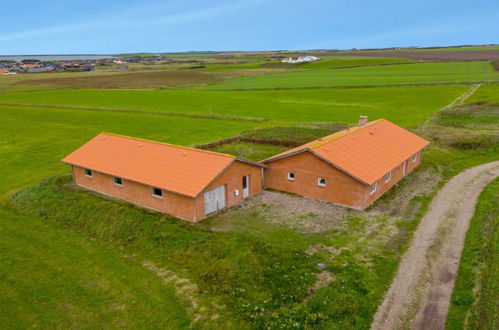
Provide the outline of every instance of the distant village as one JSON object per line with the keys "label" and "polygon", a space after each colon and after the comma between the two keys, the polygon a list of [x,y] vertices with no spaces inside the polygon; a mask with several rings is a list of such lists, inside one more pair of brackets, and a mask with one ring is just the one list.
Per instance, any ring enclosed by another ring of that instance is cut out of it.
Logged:
{"label": "distant village", "polygon": [[171,61],[171,59],[158,55],[152,55],[150,56],[141,56],[122,58],[90,59],[86,60],[74,60],[70,61],[66,60],[46,61],[35,59],[26,59],[18,61],[12,60],[0,60],[0,75],[14,75],[18,73],[32,73],[55,72],[69,71],[70,72],[86,72],[95,71],[98,66],[113,66],[114,69],[128,69],[127,63],[152,62],[166,62]]}
{"label": "distant village", "polygon": [[[53,60],[25,59],[17,61],[15,60],[0,60],[0,75],[14,75],[18,73],[33,73],[56,72],[89,72],[94,71],[100,66],[105,66],[117,70],[123,70],[128,69],[128,63],[165,64],[204,64],[204,62],[196,60],[177,60],[160,55],[148,55],[150,56],[116,57],[97,59],[67,60]],[[321,60],[320,58],[312,55],[289,56],[273,55],[266,60],[271,61],[278,61],[288,64],[302,64]]]}

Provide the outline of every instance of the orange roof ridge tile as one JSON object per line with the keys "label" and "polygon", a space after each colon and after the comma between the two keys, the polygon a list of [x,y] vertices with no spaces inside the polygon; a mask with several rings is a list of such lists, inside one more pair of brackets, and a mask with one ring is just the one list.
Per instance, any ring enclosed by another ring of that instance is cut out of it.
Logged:
{"label": "orange roof ridge tile", "polygon": [[365,128],[370,125],[385,119],[379,119],[374,121],[373,121],[366,124],[362,126],[356,126],[352,127],[336,132],[329,136],[329,138],[321,138],[314,141],[320,141],[316,144],[309,146],[310,150],[320,146],[333,141],[341,138],[351,134],[352,133]]}

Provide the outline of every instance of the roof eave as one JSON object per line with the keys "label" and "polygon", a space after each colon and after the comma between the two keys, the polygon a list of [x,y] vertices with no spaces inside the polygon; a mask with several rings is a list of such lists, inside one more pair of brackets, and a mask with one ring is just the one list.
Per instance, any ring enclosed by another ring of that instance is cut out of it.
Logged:
{"label": "roof eave", "polygon": [[[171,193],[191,198],[195,198],[196,196],[200,194],[198,193],[195,195],[191,195],[183,193],[178,192],[161,186],[154,186],[155,187],[162,189],[170,193]],[[94,169],[90,167],[85,167],[81,165],[75,164],[62,160],[60,161],[68,165],[81,167],[83,168],[87,168],[91,170],[96,172],[106,174],[104,175],[114,176],[114,174],[103,172],[104,171]],[[124,176],[120,177],[128,181],[132,182],[153,187],[152,185],[150,185],[146,183],[130,179]]]}

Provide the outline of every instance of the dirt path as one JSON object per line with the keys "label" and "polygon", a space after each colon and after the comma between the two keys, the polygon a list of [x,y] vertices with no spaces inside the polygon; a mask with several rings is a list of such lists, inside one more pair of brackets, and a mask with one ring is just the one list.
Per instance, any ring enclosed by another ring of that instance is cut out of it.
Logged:
{"label": "dirt path", "polygon": [[470,219],[473,215],[477,198],[484,187],[499,175],[499,160],[468,169],[449,180],[433,200],[427,213],[423,218],[414,236],[412,243],[401,262],[398,271],[382,304],[379,308],[370,329],[443,329],[458,268],[459,261]]}
{"label": "dirt path", "polygon": [[449,104],[445,107],[443,108],[445,109],[449,108],[457,104],[459,105],[465,103],[463,102],[467,99],[477,91],[482,85],[483,84],[473,84],[475,85],[471,85],[469,89],[461,95],[459,96],[455,99]]}

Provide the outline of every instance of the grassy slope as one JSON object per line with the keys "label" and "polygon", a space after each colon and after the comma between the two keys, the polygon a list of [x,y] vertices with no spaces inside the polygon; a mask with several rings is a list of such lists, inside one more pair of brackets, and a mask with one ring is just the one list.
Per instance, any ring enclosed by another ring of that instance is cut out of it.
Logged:
{"label": "grassy slope", "polygon": [[336,122],[355,123],[359,115],[369,115],[371,119],[383,117],[403,126],[413,126],[421,123],[433,113],[448,104],[466,90],[466,86],[434,86],[432,87],[405,87],[291,90],[231,91],[179,90],[148,91],[114,90],[58,90],[1,94],[0,102],[27,104],[38,104],[136,109],[185,113],[226,115],[263,118],[294,123],[311,122]]}
{"label": "grassy slope", "polygon": [[164,286],[158,278],[138,265],[124,259],[121,253],[101,243],[92,241],[82,235],[45,224],[38,218],[22,216],[0,206],[0,270],[0,312],[1,318],[0,327],[4,329],[48,328],[78,328],[91,329],[100,328],[104,325],[109,328],[156,328],[160,324],[165,328],[188,328],[191,319],[171,288]]}
{"label": "grassy slope", "polygon": [[452,298],[446,325],[446,329],[498,329],[499,306],[497,298],[497,292],[499,288],[499,229],[498,225],[499,213],[499,179],[497,179],[485,188],[479,199],[475,213],[470,224],[460,262],[459,270]]}
{"label": "grassy slope", "polygon": [[260,76],[241,77],[208,87],[209,88],[244,89],[261,88],[278,88],[332,86],[365,86],[384,85],[417,84],[462,83],[499,81],[499,75],[493,69],[489,62],[460,62],[408,64],[384,66],[374,66],[332,70],[327,69],[285,73]]}

